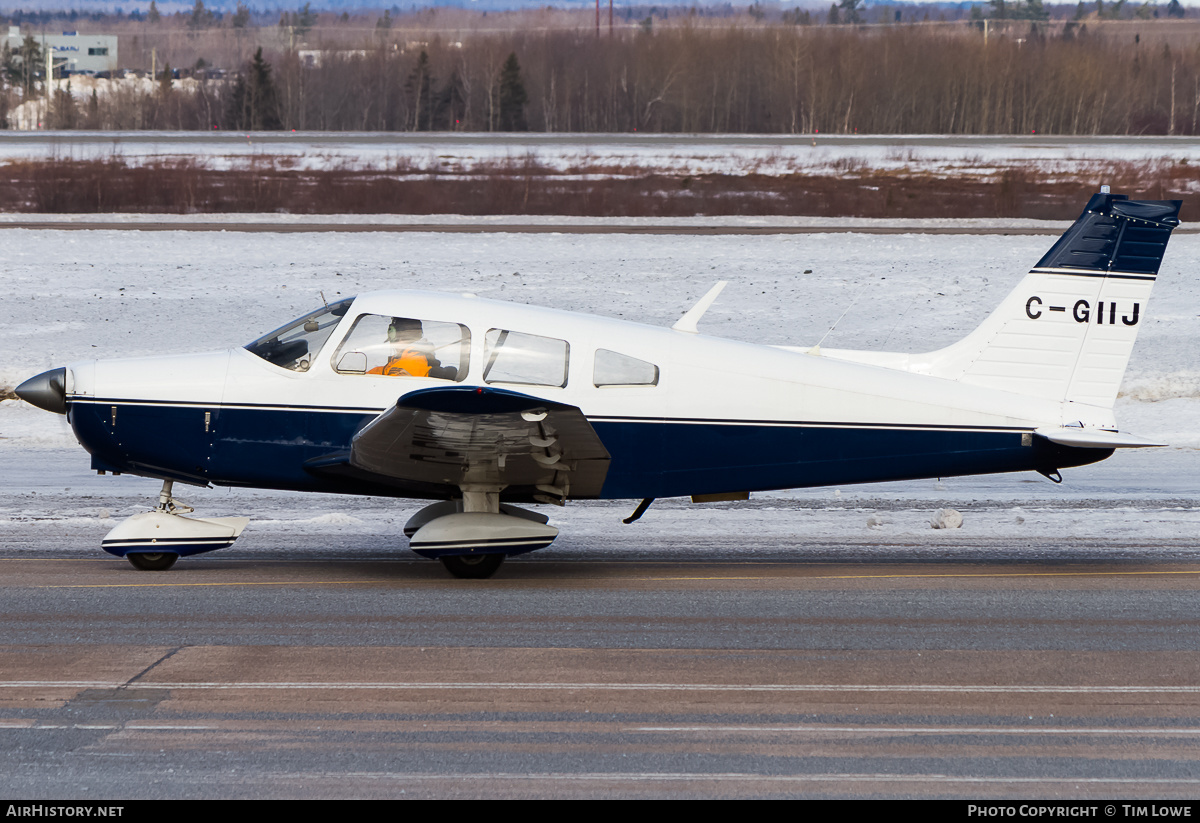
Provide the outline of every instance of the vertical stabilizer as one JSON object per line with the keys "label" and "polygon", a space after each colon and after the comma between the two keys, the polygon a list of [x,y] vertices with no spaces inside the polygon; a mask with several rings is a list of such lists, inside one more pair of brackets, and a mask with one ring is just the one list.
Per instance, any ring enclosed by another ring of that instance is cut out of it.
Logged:
{"label": "vertical stabilizer", "polygon": [[1093,196],[1082,214],[979,328],[951,347],[915,359],[922,360],[928,373],[971,384],[1058,401],[1070,401],[1108,408],[1113,405],[1139,329],[1145,319],[1148,299],[1172,230],[1177,226],[1181,201],[1133,201],[1122,195],[1098,194]]}

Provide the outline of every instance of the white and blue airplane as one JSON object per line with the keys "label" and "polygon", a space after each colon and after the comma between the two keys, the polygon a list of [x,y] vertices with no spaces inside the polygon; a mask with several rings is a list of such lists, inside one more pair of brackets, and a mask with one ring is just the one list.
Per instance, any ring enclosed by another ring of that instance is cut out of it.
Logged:
{"label": "white and blue airplane", "polygon": [[699,335],[695,324],[717,295],[721,283],[670,329],[463,296],[412,291],[372,292],[322,307],[240,348],[203,354],[78,362],[29,378],[16,391],[25,401],[66,416],[98,473],[129,473],[163,480],[158,506],[121,522],[103,541],[103,548],[144,570],[167,570],[178,558],[232,545],[247,518],[198,518],[173,499],[173,483],[236,486],[433,500],[404,527],[414,552],[441,560],[456,577],[491,577],[505,557],[544,548],[558,535],[546,517],[513,504],[591,499],[640,499],[631,523],[657,498],[742,499],[752,491],[1032,470],[1061,481],[1059,470],[1103,460],[1119,448],[1159,445],[1118,430],[1112,409],[1171,231],[1177,226],[1180,201],[1138,201],[1105,192],[1092,197],[1081,215],[977,330],[949,347],[923,354],[775,347]]}

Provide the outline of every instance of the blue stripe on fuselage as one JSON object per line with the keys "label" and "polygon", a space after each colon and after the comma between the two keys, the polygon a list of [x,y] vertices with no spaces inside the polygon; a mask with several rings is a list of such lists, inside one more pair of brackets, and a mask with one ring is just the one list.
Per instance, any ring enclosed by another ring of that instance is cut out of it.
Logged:
{"label": "blue stripe on fuselage", "polygon": [[[1109,450],[1067,448],[1036,437],[1025,447],[1019,430],[746,421],[658,420],[623,418],[590,421],[613,459],[600,497],[611,499],[679,496],[1061,468],[1093,462],[1112,454]],[[134,473],[200,478],[216,484],[310,491],[406,496],[404,492],[358,480],[333,477],[305,470],[304,462],[348,449],[353,436],[376,415],[371,412],[275,408],[209,407],[108,401],[71,403],[68,417],[81,443],[93,454],[95,467]]]}

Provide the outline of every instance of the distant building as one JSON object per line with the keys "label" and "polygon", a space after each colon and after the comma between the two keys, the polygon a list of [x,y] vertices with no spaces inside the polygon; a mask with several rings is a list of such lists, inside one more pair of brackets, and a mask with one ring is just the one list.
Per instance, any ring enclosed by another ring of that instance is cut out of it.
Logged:
{"label": "distant building", "polygon": [[298,57],[302,64],[308,67],[316,67],[321,66],[324,60],[335,56],[343,59],[358,58],[364,59],[369,55],[366,49],[297,49]]}
{"label": "distant building", "polygon": [[[82,35],[72,30],[58,35],[32,34],[34,38],[44,50],[48,50],[53,54],[55,71],[60,69],[72,74],[81,73],[92,74],[103,71],[114,71],[119,67],[118,56],[118,37],[113,35]],[[10,26],[3,42],[15,53],[21,46],[25,38],[18,26]]]}

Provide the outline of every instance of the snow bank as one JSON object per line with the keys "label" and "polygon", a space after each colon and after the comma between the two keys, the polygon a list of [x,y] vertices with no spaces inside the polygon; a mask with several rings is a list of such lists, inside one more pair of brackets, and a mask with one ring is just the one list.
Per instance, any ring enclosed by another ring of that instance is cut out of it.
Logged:
{"label": "snow bank", "polygon": [[[990,137],[911,135],[876,136],[607,134],[354,133],[52,132],[36,132],[36,139],[17,133],[0,134],[0,160],[63,157],[79,159],[121,157],[131,164],[173,157],[201,158],[214,168],[236,167],[269,158],[301,170],[330,169],[419,170],[425,173],[469,174],[497,163],[532,165],[560,173],[621,174],[651,170],[674,175],[727,174],[782,175],[800,173],[854,177],[882,170],[918,175],[992,178],[1009,170],[1024,172],[1032,170],[1071,179],[1092,179],[1104,163],[1200,163],[1200,144],[1188,137]],[[117,81],[72,78],[71,92],[83,102],[95,89],[98,96],[154,89],[153,80],[129,78]],[[43,118],[41,101],[29,101],[12,116],[16,129],[36,128]],[[175,81],[175,88],[188,88],[189,80]]]}

